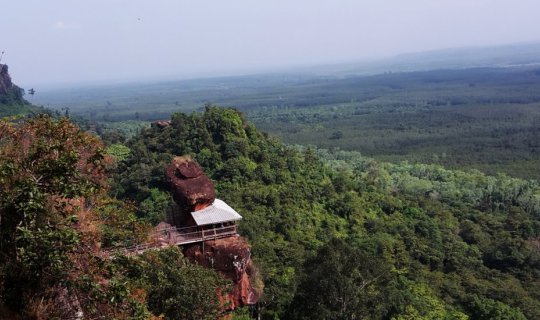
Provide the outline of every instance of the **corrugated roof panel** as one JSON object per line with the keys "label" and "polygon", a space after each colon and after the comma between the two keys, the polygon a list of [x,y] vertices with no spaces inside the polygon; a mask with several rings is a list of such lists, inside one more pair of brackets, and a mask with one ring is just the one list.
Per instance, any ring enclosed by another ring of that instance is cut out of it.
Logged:
{"label": "corrugated roof panel", "polygon": [[199,226],[211,224],[215,224],[224,222],[235,221],[242,219],[242,216],[229,206],[223,201],[219,199],[215,199],[215,201],[209,206],[201,210],[197,211],[191,213],[197,225]]}

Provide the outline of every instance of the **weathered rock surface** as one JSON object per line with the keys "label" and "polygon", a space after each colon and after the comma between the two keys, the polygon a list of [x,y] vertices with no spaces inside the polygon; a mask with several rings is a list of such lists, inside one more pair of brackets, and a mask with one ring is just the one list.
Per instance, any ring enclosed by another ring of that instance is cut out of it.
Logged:
{"label": "weathered rock surface", "polygon": [[233,289],[229,292],[225,292],[223,304],[227,309],[232,310],[243,306],[255,304],[262,294],[263,284],[258,270],[251,260],[251,249],[245,238],[238,236],[208,241],[203,243],[190,245],[184,251],[185,256],[194,261],[199,265],[214,269],[225,277],[233,282]]}
{"label": "weathered rock surface", "polygon": [[[212,268],[233,282],[233,288],[225,293],[222,302],[224,309],[229,310],[256,303],[262,295],[263,283],[259,272],[251,259],[251,249],[246,239],[237,235],[229,237],[187,245],[183,247],[184,254],[187,258],[204,267]],[[179,208],[173,218],[173,224],[180,228],[195,225],[190,213],[204,208],[212,204],[215,199],[215,192],[213,183],[204,173],[201,167],[189,157],[176,157],[169,166],[165,168],[166,179],[170,187],[174,199]],[[163,229],[168,227],[164,224],[160,224]]]}
{"label": "weathered rock surface", "polygon": [[9,76],[8,70],[8,66],[4,64],[0,64],[0,95],[6,95],[13,86],[10,75]]}
{"label": "weathered rock surface", "polygon": [[165,170],[166,180],[170,187],[173,198],[178,206],[178,212],[175,212],[172,218],[173,222],[177,227],[184,226],[190,226],[194,225],[194,221],[192,221],[190,213],[194,211],[200,210],[212,204],[215,199],[215,192],[213,183],[204,173],[201,167],[189,157],[175,157],[170,165],[167,166]]}

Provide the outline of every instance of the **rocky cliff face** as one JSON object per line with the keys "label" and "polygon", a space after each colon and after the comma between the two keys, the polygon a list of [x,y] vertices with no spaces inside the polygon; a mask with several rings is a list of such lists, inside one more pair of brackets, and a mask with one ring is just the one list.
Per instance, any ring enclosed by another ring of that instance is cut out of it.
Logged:
{"label": "rocky cliff face", "polygon": [[8,72],[8,66],[4,64],[0,64],[0,95],[6,95],[9,91],[9,90],[13,88],[13,84],[12,83],[11,78]]}
{"label": "rocky cliff face", "polygon": [[256,304],[262,294],[263,284],[259,273],[251,258],[250,246],[244,238],[239,236],[233,237],[225,238],[207,241],[203,244],[194,244],[187,247],[184,252],[185,256],[202,266],[215,269],[226,278],[233,281],[234,286],[230,292],[225,292],[222,302],[226,309],[231,310],[244,306]]}
{"label": "rocky cliff face", "polygon": [[[208,241],[184,246],[184,255],[191,260],[202,266],[214,269],[233,282],[233,289],[225,293],[222,302],[224,309],[232,310],[238,307],[255,304],[262,294],[263,284],[258,270],[251,259],[251,248],[245,238],[237,235],[230,237]],[[200,210],[212,204],[215,199],[215,190],[212,182],[204,173],[198,164],[188,157],[176,157],[169,166],[165,168],[166,179],[170,187],[174,199],[178,206],[177,212],[175,212],[173,222],[178,227],[191,226],[196,225],[191,218],[191,212]]]}

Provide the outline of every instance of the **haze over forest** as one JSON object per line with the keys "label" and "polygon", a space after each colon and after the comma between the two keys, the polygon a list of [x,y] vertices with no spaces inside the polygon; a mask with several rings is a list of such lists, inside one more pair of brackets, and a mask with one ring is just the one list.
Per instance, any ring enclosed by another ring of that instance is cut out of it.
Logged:
{"label": "haze over forest", "polygon": [[32,0],[1,3],[0,74],[0,319],[31,319],[338,320],[528,320],[540,319],[540,39],[540,2],[491,0],[271,1],[98,0],[94,1]]}
{"label": "haze over forest", "polygon": [[408,52],[417,52],[446,48],[535,42],[540,40],[540,30],[537,26],[540,3],[534,0],[510,1],[494,0],[476,0],[432,1],[428,0],[398,1],[394,0],[374,1],[326,1],[316,0],[255,2],[244,0],[199,2],[187,1],[161,1],[155,2],[122,0],[81,2],[32,0],[3,2],[0,28],[4,30],[0,45],[0,50],[5,52],[2,62],[10,65],[11,72],[17,75],[19,85],[26,88],[119,82],[177,79],[181,78],[282,71],[290,68],[378,59]]}

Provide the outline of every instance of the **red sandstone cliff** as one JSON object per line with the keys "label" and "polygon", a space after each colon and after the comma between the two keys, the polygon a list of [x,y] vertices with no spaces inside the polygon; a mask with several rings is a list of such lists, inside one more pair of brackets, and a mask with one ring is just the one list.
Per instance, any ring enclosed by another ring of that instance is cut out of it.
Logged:
{"label": "red sandstone cliff", "polygon": [[[251,259],[251,249],[246,239],[238,235],[230,237],[208,241],[184,246],[184,255],[191,260],[202,266],[213,268],[225,277],[233,282],[233,289],[225,294],[225,298],[222,302],[225,309],[229,310],[256,303],[262,294],[263,284],[258,270]],[[165,170],[166,179],[171,188],[171,192],[178,208],[173,217],[173,223],[178,227],[193,226],[195,224],[189,213],[200,210],[212,204],[215,199],[215,190],[212,182],[204,173],[198,164],[188,157],[176,157]]]}
{"label": "red sandstone cliff", "polygon": [[194,244],[186,248],[184,252],[185,255],[202,266],[215,269],[227,279],[231,280],[234,284],[232,291],[225,294],[225,298],[223,304],[229,310],[248,305],[253,305],[258,301],[262,293],[263,285],[259,272],[251,259],[251,249],[245,238],[238,236],[225,238],[208,241],[203,244]]}

